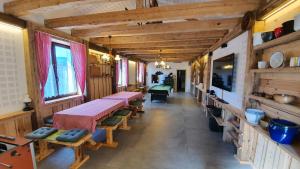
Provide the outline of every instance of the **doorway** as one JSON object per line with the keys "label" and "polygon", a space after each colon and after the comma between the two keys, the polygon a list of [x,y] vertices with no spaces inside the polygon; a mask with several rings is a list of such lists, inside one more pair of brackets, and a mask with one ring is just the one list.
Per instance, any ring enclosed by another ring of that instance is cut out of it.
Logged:
{"label": "doorway", "polygon": [[177,91],[180,92],[185,92],[185,84],[186,74],[186,70],[177,70]]}

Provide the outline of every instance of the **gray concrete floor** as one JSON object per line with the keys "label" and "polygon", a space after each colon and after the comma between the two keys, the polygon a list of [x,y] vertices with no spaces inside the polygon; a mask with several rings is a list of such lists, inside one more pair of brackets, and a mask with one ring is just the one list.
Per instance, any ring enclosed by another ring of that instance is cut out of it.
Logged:
{"label": "gray concrete floor", "polygon": [[[141,119],[134,119],[129,122],[132,127],[131,131],[117,131],[115,134],[115,140],[119,142],[119,147],[115,149],[105,148],[100,148],[97,152],[90,151],[86,152],[92,157],[89,161],[80,168],[85,169],[250,169],[250,167],[245,165],[240,165],[233,155],[233,145],[222,142],[222,134],[210,132],[208,128],[208,121],[200,107],[196,103],[194,99],[189,94],[179,93],[174,93],[168,99],[168,103],[151,103],[148,98],[145,104],[146,112]],[[65,148],[60,148],[52,155],[39,164],[39,168],[46,169],[66,169],[73,162],[73,154],[71,149]]]}

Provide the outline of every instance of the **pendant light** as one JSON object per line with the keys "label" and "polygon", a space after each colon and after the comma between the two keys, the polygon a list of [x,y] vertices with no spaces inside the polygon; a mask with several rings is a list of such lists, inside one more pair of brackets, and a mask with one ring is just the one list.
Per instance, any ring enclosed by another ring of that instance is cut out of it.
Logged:
{"label": "pendant light", "polygon": [[117,54],[115,58],[116,61],[120,61],[121,60],[120,55]]}

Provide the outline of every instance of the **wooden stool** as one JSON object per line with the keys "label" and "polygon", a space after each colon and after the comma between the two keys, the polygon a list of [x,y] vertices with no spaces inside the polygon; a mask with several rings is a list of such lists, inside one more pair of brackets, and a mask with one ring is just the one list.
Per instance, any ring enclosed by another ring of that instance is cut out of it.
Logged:
{"label": "wooden stool", "polygon": [[118,142],[114,142],[113,137],[113,131],[117,129],[123,122],[123,119],[119,117],[113,116],[111,117],[110,117],[101,122],[99,122],[97,126],[100,128],[104,128],[106,131],[106,143],[102,145],[104,146],[114,148],[116,148],[118,146]]}
{"label": "wooden stool", "polygon": [[74,151],[74,157],[75,159],[71,166],[68,168],[73,169],[77,169],[81,166],[90,158],[88,154],[87,156],[85,153],[84,144],[91,141],[92,134],[88,134],[76,142],[72,143],[73,142],[66,142],[58,141],[57,142],[56,137],[61,133],[65,131],[61,130],[56,133],[55,133],[44,139],[39,140],[40,153],[43,153],[38,156],[37,157],[39,161],[42,160],[51,154],[54,150],[50,149],[48,149],[48,143],[66,146],[67,147],[71,147]]}
{"label": "wooden stool", "polygon": [[130,130],[131,128],[132,127],[128,126],[128,121],[132,113],[133,112],[129,109],[123,109],[116,111],[114,114],[114,116],[117,116],[122,117],[123,122],[121,127],[119,127],[119,129],[126,130]]}

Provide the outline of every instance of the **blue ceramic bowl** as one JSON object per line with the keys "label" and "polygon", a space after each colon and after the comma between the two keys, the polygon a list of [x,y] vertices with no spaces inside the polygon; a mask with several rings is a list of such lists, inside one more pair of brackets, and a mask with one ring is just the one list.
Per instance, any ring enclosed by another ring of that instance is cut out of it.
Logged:
{"label": "blue ceramic bowl", "polygon": [[272,119],[270,122],[269,127],[268,127],[271,138],[275,141],[282,144],[291,144],[293,140],[298,133],[299,129],[299,126],[296,124],[292,122],[286,120],[278,119]]}

